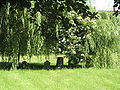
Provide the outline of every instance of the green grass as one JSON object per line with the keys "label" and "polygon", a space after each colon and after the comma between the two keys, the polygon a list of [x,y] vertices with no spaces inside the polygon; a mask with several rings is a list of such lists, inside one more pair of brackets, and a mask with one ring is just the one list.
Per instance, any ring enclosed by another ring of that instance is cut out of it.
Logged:
{"label": "green grass", "polygon": [[0,71],[0,90],[120,90],[120,69],[65,69],[61,70],[48,70],[50,71],[44,70],[25,70],[7,71]]}

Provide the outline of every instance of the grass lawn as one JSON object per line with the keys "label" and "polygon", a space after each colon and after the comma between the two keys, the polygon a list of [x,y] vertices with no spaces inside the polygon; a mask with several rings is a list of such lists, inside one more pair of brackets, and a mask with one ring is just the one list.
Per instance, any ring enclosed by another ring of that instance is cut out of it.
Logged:
{"label": "grass lawn", "polygon": [[7,71],[0,71],[0,90],[120,90],[120,69],[65,69],[61,70],[48,70],[50,71],[44,70],[25,70]]}

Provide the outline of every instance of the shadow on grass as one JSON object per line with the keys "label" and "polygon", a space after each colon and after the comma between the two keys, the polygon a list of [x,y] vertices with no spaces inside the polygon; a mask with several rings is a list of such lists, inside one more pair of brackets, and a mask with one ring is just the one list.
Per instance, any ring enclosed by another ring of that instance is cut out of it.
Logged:
{"label": "shadow on grass", "polygon": [[[77,65],[72,67],[70,67],[67,65],[63,65],[62,67],[58,67],[55,65],[50,65],[49,68],[44,68],[44,65],[40,63],[26,63],[24,66],[22,63],[18,63],[20,64],[17,66],[17,69],[23,69],[36,70],[40,70],[44,69],[49,70],[64,69],[64,68],[69,69],[78,68],[82,68],[82,66],[81,65]],[[13,68],[13,63],[11,62],[0,62],[0,70],[12,70]]]}

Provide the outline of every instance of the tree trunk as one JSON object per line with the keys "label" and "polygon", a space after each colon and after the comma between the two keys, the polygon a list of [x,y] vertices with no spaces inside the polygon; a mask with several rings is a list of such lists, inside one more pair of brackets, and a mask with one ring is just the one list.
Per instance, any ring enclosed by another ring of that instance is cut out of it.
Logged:
{"label": "tree trunk", "polygon": [[20,58],[21,48],[20,42],[20,38],[19,36],[18,45],[18,57],[17,55],[18,59],[17,64],[20,62]]}

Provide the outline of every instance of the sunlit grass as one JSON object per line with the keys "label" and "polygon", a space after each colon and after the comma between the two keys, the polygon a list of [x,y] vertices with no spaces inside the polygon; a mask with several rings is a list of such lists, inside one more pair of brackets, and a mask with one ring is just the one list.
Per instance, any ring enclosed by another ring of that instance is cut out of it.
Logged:
{"label": "sunlit grass", "polygon": [[50,71],[44,70],[26,70],[8,71],[0,71],[0,90],[120,90],[120,70],[118,69],[64,69],[62,70],[48,70]]}

